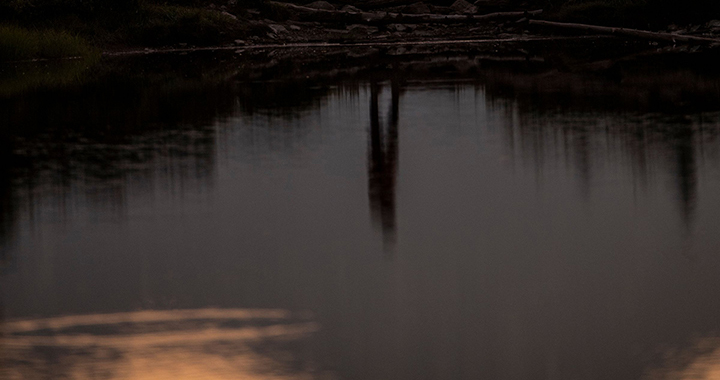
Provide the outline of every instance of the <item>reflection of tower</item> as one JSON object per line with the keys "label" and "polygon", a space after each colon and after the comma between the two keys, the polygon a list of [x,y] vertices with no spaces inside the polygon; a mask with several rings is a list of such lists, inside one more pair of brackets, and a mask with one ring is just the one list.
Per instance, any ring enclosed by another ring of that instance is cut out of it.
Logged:
{"label": "reflection of tower", "polygon": [[371,82],[370,117],[370,135],[368,165],[368,189],[372,221],[374,225],[380,227],[383,237],[383,245],[386,252],[394,247],[396,240],[396,196],[395,192],[398,162],[398,138],[399,84],[396,80],[391,83],[391,107],[389,121],[387,128],[383,128],[380,122],[378,100],[380,86],[375,82]]}

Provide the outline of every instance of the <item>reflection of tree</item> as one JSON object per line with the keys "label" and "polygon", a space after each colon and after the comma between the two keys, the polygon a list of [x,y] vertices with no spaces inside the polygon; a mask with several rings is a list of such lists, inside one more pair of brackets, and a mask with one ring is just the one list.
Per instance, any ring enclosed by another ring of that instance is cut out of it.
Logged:
{"label": "reflection of tree", "polygon": [[208,127],[216,117],[233,112],[234,103],[228,86],[213,81],[181,80],[171,84],[146,84],[144,78],[131,77],[119,78],[114,75],[107,75],[88,83],[39,90],[0,100],[0,118],[3,122],[2,141],[0,145],[0,158],[3,164],[0,170],[0,245],[11,244],[20,209],[27,209],[30,218],[34,217],[34,204],[47,195],[61,214],[79,197],[93,204],[115,211],[123,210],[129,185],[133,185],[149,192],[159,185],[171,191],[183,186],[196,185],[204,187],[210,184],[215,164],[215,130]]}
{"label": "reflection of tree", "polygon": [[398,142],[399,98],[400,87],[398,81],[393,80],[391,86],[391,106],[388,127],[383,129],[380,122],[378,101],[380,87],[374,80],[370,86],[370,132],[368,172],[368,189],[372,219],[375,225],[380,227],[383,235],[383,243],[386,250],[392,249],[396,241],[396,184],[398,161]]}
{"label": "reflection of tree", "polygon": [[659,169],[670,174],[676,184],[676,197],[686,226],[691,226],[696,202],[697,170],[697,157],[713,138],[712,133],[701,134],[697,132],[707,120],[690,121],[686,115],[697,115],[703,112],[717,112],[720,102],[719,79],[716,70],[707,70],[707,62],[716,58],[676,54],[661,58],[656,56],[616,61],[609,70],[589,73],[546,71],[537,73],[519,68],[501,68],[484,70],[480,80],[491,103],[502,103],[518,116],[517,121],[506,125],[508,146],[540,167],[548,157],[563,158],[565,166],[575,171],[583,193],[589,194],[592,184],[608,160],[626,160],[634,180],[645,188]]}
{"label": "reflection of tree", "polygon": [[11,146],[7,138],[0,135],[0,162],[3,162],[0,165],[0,274],[9,264],[10,257],[7,257],[7,244],[12,240],[13,216],[14,211],[12,205],[12,190],[9,169],[11,157]]}
{"label": "reflection of tree", "polygon": [[[3,164],[0,170],[0,244],[11,242],[20,209],[27,209],[30,217],[42,210],[33,207],[48,194],[61,214],[80,198],[100,209],[122,214],[129,191],[181,193],[188,190],[201,190],[211,185],[215,167],[217,130],[213,123],[240,111],[244,114],[269,113],[286,116],[314,107],[327,92],[327,88],[302,82],[236,85],[231,79],[238,74],[235,62],[218,59],[218,54],[196,54],[191,59],[186,56],[152,56],[114,59],[99,65],[78,81],[49,81],[54,85],[14,86],[15,92],[0,94],[0,119],[3,125],[0,137],[0,158]],[[275,130],[264,125],[268,136],[275,137]]]}
{"label": "reflection of tree", "polygon": [[672,145],[672,155],[674,159],[676,167],[675,180],[677,184],[678,193],[683,219],[687,226],[691,225],[696,204],[697,182],[697,166],[694,139],[694,132],[691,126],[678,126],[678,130],[674,134]]}
{"label": "reflection of tree", "polygon": [[[676,187],[676,197],[685,225],[691,227],[696,204],[698,175],[697,164],[697,155],[705,149],[712,140],[712,133],[701,136],[697,133],[698,123],[678,119],[671,115],[659,115],[654,117],[651,123],[636,119],[628,114],[587,113],[568,110],[568,114],[557,114],[532,112],[528,108],[520,112],[519,122],[506,124],[506,138],[510,149],[519,153],[535,166],[538,176],[543,176],[542,167],[555,162],[545,162],[548,158],[563,159],[565,167],[574,172],[584,196],[591,195],[594,181],[611,160],[625,160],[635,182],[646,188],[650,179],[661,171],[670,175]],[[517,111],[522,106],[508,105]]]}
{"label": "reflection of tree", "polygon": [[65,192],[73,182],[81,182],[88,186],[88,199],[98,194],[103,194],[97,201],[107,201],[114,207],[121,206],[125,186],[131,180],[152,184],[159,174],[171,186],[182,185],[188,178],[206,182],[213,171],[214,161],[214,131],[205,127],[221,112],[229,112],[232,108],[231,98],[226,100],[213,90],[193,91],[195,107],[187,107],[189,94],[178,92],[167,94],[152,94],[152,90],[143,90],[117,86],[114,91],[100,91],[96,88],[83,88],[75,93],[54,92],[26,98],[22,108],[11,102],[0,110],[12,123],[15,151],[11,154],[15,164],[12,170],[17,182],[27,189],[26,197],[34,196],[34,190],[48,190]]}

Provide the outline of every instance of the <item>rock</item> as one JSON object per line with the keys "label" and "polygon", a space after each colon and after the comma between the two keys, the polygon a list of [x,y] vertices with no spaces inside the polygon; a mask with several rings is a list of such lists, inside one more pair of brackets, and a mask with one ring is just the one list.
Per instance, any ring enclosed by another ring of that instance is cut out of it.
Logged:
{"label": "rock", "polygon": [[402,8],[402,13],[411,14],[426,14],[431,13],[429,6],[421,2],[416,3],[412,4],[406,6]]}
{"label": "rock", "polygon": [[238,39],[234,40],[234,42],[236,45],[246,45],[246,41],[245,40]]}
{"label": "rock", "polygon": [[478,12],[478,8],[465,0],[457,0],[449,7],[451,8],[455,11],[461,14],[474,14]]}
{"label": "rock", "polygon": [[348,57],[353,58],[357,58],[368,57],[379,54],[379,50],[374,48],[370,48],[368,49],[355,49],[350,51],[347,55]]}
{"label": "rock", "polygon": [[500,11],[508,6],[508,0],[477,0],[472,4],[480,11],[485,11],[489,12],[494,11]]}
{"label": "rock", "polygon": [[706,29],[713,34],[720,34],[720,20],[710,20],[706,25]]}
{"label": "rock", "polygon": [[223,15],[234,20],[235,21],[239,20],[238,19],[236,16],[226,11],[221,11],[223,12],[219,12]]}
{"label": "rock", "polygon": [[438,14],[448,15],[452,13],[453,9],[449,7],[445,6],[442,6],[430,5],[431,13]]}
{"label": "rock", "polygon": [[326,1],[319,0],[305,5],[305,7],[317,9],[328,10],[336,10],[336,9],[333,5]]}
{"label": "rock", "polygon": [[386,26],[387,30],[393,32],[403,32],[407,30],[408,29],[405,25],[401,24],[390,24]]}
{"label": "rock", "polygon": [[372,34],[378,32],[379,29],[376,27],[364,25],[356,24],[347,27],[348,31],[353,35],[359,36],[363,36]]}
{"label": "rock", "polygon": [[362,12],[362,10],[354,6],[347,4],[349,5],[346,5],[341,8],[341,11],[346,12],[354,12],[358,13]]}
{"label": "rock", "polygon": [[297,31],[301,30],[301,27],[300,27],[296,25],[291,25],[288,27],[292,30]]}
{"label": "rock", "polygon": [[272,31],[273,33],[277,35],[288,32],[286,28],[284,26],[276,24],[269,24],[268,26]]}
{"label": "rock", "polygon": [[326,38],[330,41],[334,42],[335,41],[345,41],[354,36],[352,35],[348,32],[344,30],[330,29],[326,29],[325,32]]}

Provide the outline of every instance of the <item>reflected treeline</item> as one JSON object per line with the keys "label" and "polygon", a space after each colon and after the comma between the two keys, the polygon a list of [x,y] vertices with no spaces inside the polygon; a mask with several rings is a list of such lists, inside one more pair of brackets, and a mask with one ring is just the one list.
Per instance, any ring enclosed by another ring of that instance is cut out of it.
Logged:
{"label": "reflected treeline", "polygon": [[[110,67],[101,67],[88,78],[81,78],[69,84],[36,88],[0,98],[0,118],[3,122],[3,143],[0,147],[3,163],[0,182],[2,201],[0,238],[4,246],[12,241],[17,218],[24,214],[33,219],[44,202],[62,217],[81,197],[100,208],[117,212],[122,210],[127,197],[127,188],[130,183],[138,183],[148,192],[158,185],[173,191],[175,187],[193,184],[204,186],[209,185],[214,168],[214,131],[207,127],[218,115],[229,113],[233,106],[232,99],[226,96],[227,90],[205,76],[199,78],[181,67],[161,68],[153,62],[127,62],[121,73]],[[168,77],[167,69],[181,69]]]}
{"label": "reflected treeline", "polygon": [[[312,108],[325,90],[310,89],[306,86],[239,85],[233,80],[238,74],[238,62],[227,55],[198,53],[191,56],[181,55],[145,56],[109,59],[96,65],[69,70],[64,63],[62,70],[55,70],[46,62],[21,64],[0,67],[0,158],[3,163],[0,169],[0,267],[11,258],[5,257],[5,247],[13,241],[19,217],[35,218],[37,212],[52,210],[52,218],[60,217],[79,204],[80,200],[121,217],[130,193],[159,191],[179,195],[189,190],[202,191],[212,185],[216,164],[216,122],[239,112],[251,114],[259,110],[277,107]],[[88,64],[79,61],[72,67]],[[53,72],[61,78],[53,80]]]}
{"label": "reflected treeline", "polygon": [[376,81],[370,83],[370,130],[368,164],[368,189],[370,206],[373,223],[382,231],[384,248],[386,252],[391,252],[396,242],[397,231],[396,222],[396,187],[398,164],[398,132],[400,85],[399,80],[395,79],[391,81],[391,102],[388,120],[386,129],[381,123],[379,108],[379,99],[380,87]]}
{"label": "reflected treeline", "polygon": [[506,138],[514,156],[520,156],[524,162],[539,166],[551,165],[547,160],[553,158],[563,158],[565,166],[578,178],[581,191],[588,196],[594,184],[610,173],[608,166],[620,165],[614,169],[618,172],[629,166],[636,189],[646,191],[651,184],[667,176],[675,183],[676,195],[683,221],[690,228],[697,201],[698,167],[708,157],[717,153],[717,134],[720,127],[717,114],[708,116],[706,120],[676,120],[672,117],[662,116],[646,120],[637,120],[626,114],[611,115],[601,114],[592,116],[578,115],[571,117],[529,115],[520,113],[519,119],[514,124],[511,120],[506,127]]}
{"label": "reflected treeline", "polygon": [[[361,83],[371,82],[368,187],[372,217],[383,231],[385,246],[392,246],[396,236],[395,191],[398,166],[399,97],[404,83],[431,80],[462,80],[476,84],[485,94],[490,107],[506,109],[508,146],[538,163],[546,156],[563,157],[581,180],[583,191],[589,191],[596,167],[609,151],[597,147],[617,142],[616,152],[630,156],[633,175],[642,186],[653,176],[660,157],[671,166],[684,218],[691,222],[697,190],[697,166],[702,160],[698,152],[716,137],[713,121],[690,119],[687,115],[720,111],[720,79],[713,69],[720,60],[717,53],[689,54],[685,52],[647,53],[632,47],[598,53],[598,43],[592,44],[593,53],[557,42],[535,42],[497,45],[399,46],[304,50],[250,51],[241,56],[218,52],[183,55],[152,55],[129,58],[115,58],[85,69],[76,81],[64,79],[50,86],[23,85],[16,75],[11,85],[0,96],[0,119],[3,123],[1,153],[5,164],[0,173],[0,243],[12,241],[14,225],[21,209],[31,213],[44,192],[57,201],[60,212],[72,206],[72,183],[83,182],[81,198],[122,211],[130,182],[151,192],[158,187],[177,194],[188,186],[202,188],[212,185],[217,136],[215,122],[239,113],[286,117],[320,107],[323,100],[338,84],[352,96]],[[379,83],[390,83],[390,113],[385,123],[380,118]]]}
{"label": "reflected treeline", "polygon": [[[0,164],[0,273],[9,266],[10,258],[7,253],[7,247],[13,226],[13,216],[15,212],[13,208],[11,181],[9,170],[12,157],[9,151],[8,140],[4,136],[0,135],[0,160],[3,164]],[[0,299],[0,316],[2,315],[1,304],[2,301]]]}
{"label": "reflected treeline", "polygon": [[571,168],[580,182],[582,191],[587,194],[609,160],[624,160],[632,170],[632,176],[640,188],[646,188],[653,177],[667,173],[675,183],[676,195],[684,222],[690,228],[697,202],[698,165],[702,164],[704,156],[716,151],[717,135],[719,131],[718,114],[720,110],[720,75],[707,67],[720,63],[717,54],[695,56],[676,53],[661,57],[643,56],[635,59],[583,64],[587,67],[603,69],[590,72],[571,72],[551,71],[532,75],[507,69],[482,75],[480,86],[492,105],[506,110],[506,139],[512,152],[539,166],[545,165],[544,160],[551,157],[564,157],[566,167]]}

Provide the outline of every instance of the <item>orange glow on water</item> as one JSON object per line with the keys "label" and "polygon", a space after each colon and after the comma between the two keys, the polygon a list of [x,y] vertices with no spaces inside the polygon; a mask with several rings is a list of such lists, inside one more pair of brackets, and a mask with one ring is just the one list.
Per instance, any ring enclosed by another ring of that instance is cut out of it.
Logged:
{"label": "orange glow on water", "polygon": [[[295,353],[285,346],[307,338],[318,329],[317,324],[305,318],[293,318],[290,313],[282,310],[202,309],[203,310],[145,311],[128,313],[69,316],[45,319],[13,321],[1,324],[3,335],[0,339],[0,362],[4,363],[0,372],[0,377],[11,380],[44,377],[48,374],[81,380],[98,378],[117,379],[206,379],[213,380],[236,379],[307,379],[317,377],[310,368],[297,368],[287,364],[294,360]],[[52,361],[38,352],[53,352]]]}

